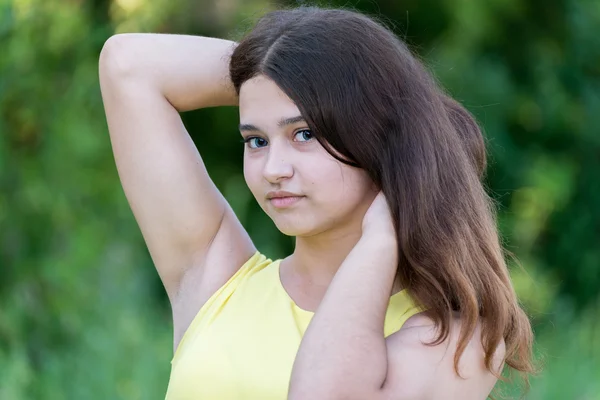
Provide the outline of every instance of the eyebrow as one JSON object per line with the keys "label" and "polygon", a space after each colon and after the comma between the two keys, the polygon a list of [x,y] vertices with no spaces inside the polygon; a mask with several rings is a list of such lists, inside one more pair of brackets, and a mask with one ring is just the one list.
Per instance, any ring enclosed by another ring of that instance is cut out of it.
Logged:
{"label": "eyebrow", "polygon": [[[278,121],[277,124],[278,127],[281,128],[285,126],[294,124],[300,122],[306,122],[304,118],[301,115],[293,117],[287,118],[283,118]],[[239,124],[238,130],[243,131],[261,131],[259,128],[254,125],[250,124]]]}

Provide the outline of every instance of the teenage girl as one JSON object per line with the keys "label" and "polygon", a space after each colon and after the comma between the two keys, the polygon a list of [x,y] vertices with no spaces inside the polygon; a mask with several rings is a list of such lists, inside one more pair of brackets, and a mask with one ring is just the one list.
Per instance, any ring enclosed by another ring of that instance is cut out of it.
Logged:
{"label": "teenage girl", "polygon": [[[532,328],[515,295],[499,240],[493,205],[481,182],[486,163],[483,135],[470,114],[437,85],[435,79],[396,36],[374,19],[352,11],[305,7],[268,13],[240,43],[215,38],[157,34],[120,34],[108,39],[100,56],[100,81],[113,150],[122,185],[168,295],[173,313],[175,351],[166,399],[374,399],[487,399],[505,365],[525,374],[531,372]],[[258,250],[221,193],[216,189],[178,113],[196,108],[239,105],[239,130],[245,142],[244,177],[253,196],[283,234],[296,237],[295,252],[282,260],[272,260]]]}

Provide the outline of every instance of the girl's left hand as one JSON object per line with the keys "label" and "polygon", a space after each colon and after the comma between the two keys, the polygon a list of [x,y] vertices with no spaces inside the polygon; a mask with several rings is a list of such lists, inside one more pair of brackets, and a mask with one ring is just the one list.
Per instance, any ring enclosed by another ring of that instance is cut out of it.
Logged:
{"label": "girl's left hand", "polygon": [[373,201],[366,213],[363,219],[362,226],[362,239],[367,238],[376,238],[376,240],[385,240],[390,239],[392,243],[396,243],[396,234],[390,210],[386,199],[382,191],[380,191]]}

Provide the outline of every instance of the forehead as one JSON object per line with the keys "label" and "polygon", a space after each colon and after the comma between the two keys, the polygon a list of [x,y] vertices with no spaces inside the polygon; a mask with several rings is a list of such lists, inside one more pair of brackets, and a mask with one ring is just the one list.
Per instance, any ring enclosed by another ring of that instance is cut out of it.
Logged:
{"label": "forehead", "polygon": [[291,99],[270,79],[262,75],[259,75],[245,82],[240,88],[239,101],[240,123],[253,123],[274,124],[283,117],[292,117],[300,114],[299,109]]}

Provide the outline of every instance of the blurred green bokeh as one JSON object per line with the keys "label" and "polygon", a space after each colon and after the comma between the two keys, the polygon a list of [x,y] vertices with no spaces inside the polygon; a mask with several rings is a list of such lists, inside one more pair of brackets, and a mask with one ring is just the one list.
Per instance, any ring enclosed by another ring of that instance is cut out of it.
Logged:
{"label": "blurred green bokeh", "polygon": [[[238,39],[257,17],[279,5],[267,0],[0,0],[0,399],[164,399],[172,351],[171,317],[167,299],[119,184],[104,117],[97,74],[98,57],[105,39],[117,32],[162,32],[195,34]],[[533,380],[528,399],[600,399],[600,34],[600,1],[594,0],[405,0],[323,1],[322,5],[353,7],[381,18],[429,64],[441,83],[477,116],[489,141],[490,165],[485,185],[499,204],[500,226],[506,247],[519,257],[525,269],[511,268],[518,293],[533,322],[536,333],[536,351],[545,362],[544,372]],[[184,120],[215,182],[223,192],[262,252],[280,258],[292,251],[292,240],[282,236],[255,203],[242,177],[242,146],[239,141],[237,108],[204,109],[184,114]],[[506,386],[503,392],[512,397],[519,389]]]}

